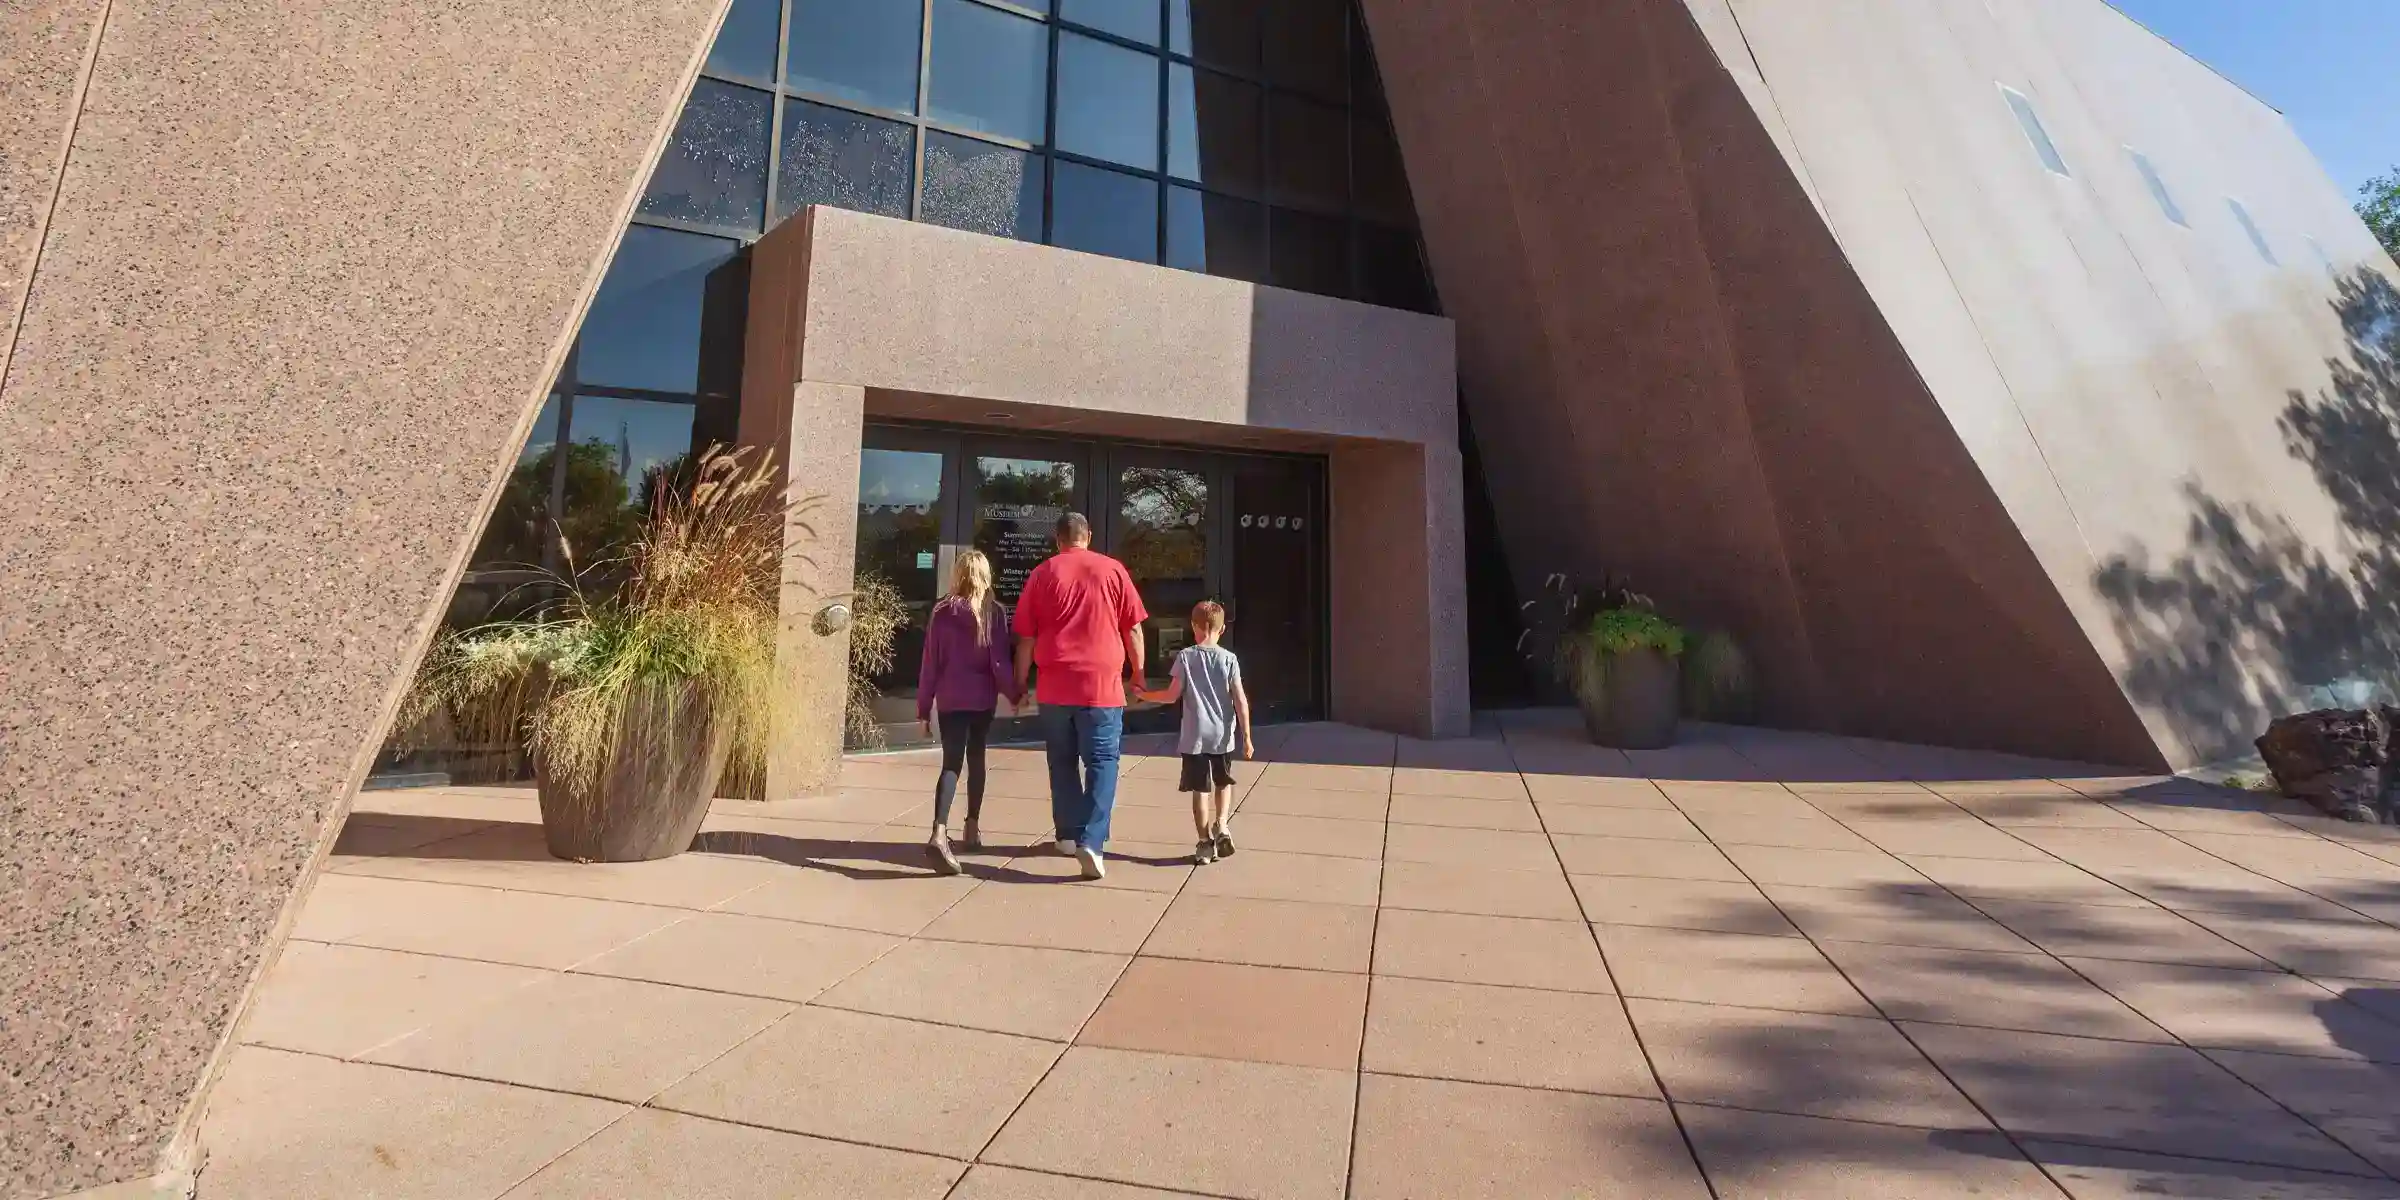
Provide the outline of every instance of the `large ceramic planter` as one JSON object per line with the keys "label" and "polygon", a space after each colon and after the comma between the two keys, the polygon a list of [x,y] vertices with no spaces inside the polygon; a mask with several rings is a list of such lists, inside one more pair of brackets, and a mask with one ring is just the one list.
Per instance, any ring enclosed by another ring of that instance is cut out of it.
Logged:
{"label": "large ceramic planter", "polygon": [[1590,738],[1599,745],[1621,749],[1657,749],[1673,744],[1680,710],[1680,670],[1676,659],[1658,650],[1645,649],[1605,655],[1605,669],[1577,686],[1577,698]]}
{"label": "large ceramic planter", "polygon": [[554,857],[584,862],[648,861],[676,855],[690,848],[706,816],[731,749],[732,722],[718,719],[702,690],[688,687],[637,691],[628,697],[623,735],[595,785],[587,791],[567,787],[537,752],[534,766],[547,847]]}

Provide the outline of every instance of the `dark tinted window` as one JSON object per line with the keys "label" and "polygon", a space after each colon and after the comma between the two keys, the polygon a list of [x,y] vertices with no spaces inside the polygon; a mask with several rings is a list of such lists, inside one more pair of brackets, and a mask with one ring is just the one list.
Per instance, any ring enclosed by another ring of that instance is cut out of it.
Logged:
{"label": "dark tinted window", "polygon": [[1061,32],[1058,47],[1058,106],[1056,144],[1059,150],[1149,170],[1159,169],[1158,105],[1160,60],[1153,55],[1072,33]]}
{"label": "dark tinted window", "polygon": [[820,203],[905,219],[910,210],[914,131],[911,125],[790,99],[785,108],[776,208],[778,222],[806,204]]}
{"label": "dark tinted window", "polygon": [[1350,289],[1349,244],[1348,230],[1342,220],[1279,208],[1271,210],[1270,224],[1269,282],[1276,286],[1331,296],[1348,296]]}
{"label": "dark tinted window", "polygon": [[1043,24],[965,0],[934,0],[928,115],[944,123],[1032,143],[1044,141],[1049,33]]}
{"label": "dark tinted window", "polygon": [[1247,74],[1257,74],[1261,62],[1262,0],[1169,0],[1169,47],[1177,53],[1188,55],[1200,62]]}
{"label": "dark tinted window", "polygon": [[1265,46],[1267,75],[1276,84],[1306,90],[1335,101],[1346,100],[1348,52],[1345,35],[1346,15],[1343,0],[1274,0],[1267,7]]}
{"label": "dark tinted window", "polygon": [[653,174],[639,209],[643,215],[757,232],[766,209],[767,151],[772,108],[771,93],[703,78],[697,81],[678,121],[677,127]]}
{"label": "dark tinted window", "polygon": [[1357,227],[1357,259],[1358,288],[1356,298],[1373,304],[1424,312],[1435,312],[1435,305],[1421,260],[1416,235],[1408,229],[1362,224]]}
{"label": "dark tinted window", "polygon": [[1160,7],[1156,0],[1061,0],[1057,13],[1064,19],[1149,45],[1158,45],[1160,30]]}
{"label": "dark tinted window", "polygon": [[850,101],[908,113],[916,110],[918,63],[922,29],[922,8],[915,0],[791,0],[792,13],[786,68],[787,81],[794,87]]}
{"label": "dark tinted window", "polygon": [[769,84],[773,81],[782,8],[781,0],[733,0],[704,68],[709,73],[742,78]]}
{"label": "dark tinted window", "polygon": [[1040,241],[1042,222],[1041,159],[1028,153],[949,134],[929,131],[926,138],[923,192],[919,219],[950,227],[1031,241]]}
{"label": "dark tinted window", "polygon": [[1388,126],[1379,119],[1362,117],[1353,121],[1352,162],[1355,207],[1364,215],[1376,219],[1404,224],[1410,222],[1412,209],[1400,150]]}
{"label": "dark tinted window", "polygon": [[1158,184],[1147,179],[1063,160],[1056,165],[1052,183],[1051,242],[1059,246],[1143,262],[1155,262],[1158,257]]}
{"label": "dark tinted window", "polygon": [[1277,94],[1271,97],[1269,134],[1270,194],[1276,202],[1328,209],[1343,208],[1348,198],[1347,121],[1340,110],[1289,95]]}
{"label": "dark tinted window", "polygon": [[1265,209],[1258,204],[1183,187],[1171,187],[1168,195],[1166,265],[1213,275],[1257,282],[1265,279]]}
{"label": "dark tinted window", "polygon": [[1169,68],[1169,171],[1178,177],[1202,182],[1211,187],[1258,195],[1263,189],[1263,137],[1261,93],[1259,87],[1230,77],[1177,64]]}
{"label": "dark tinted window", "polygon": [[709,275],[731,261],[741,245],[734,240],[638,225],[628,228],[585,321],[577,369],[581,383],[681,393],[696,392]]}

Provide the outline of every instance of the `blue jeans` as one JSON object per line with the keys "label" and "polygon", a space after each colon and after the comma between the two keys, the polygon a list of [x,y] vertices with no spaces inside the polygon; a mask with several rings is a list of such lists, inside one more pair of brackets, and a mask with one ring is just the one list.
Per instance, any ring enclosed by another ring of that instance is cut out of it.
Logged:
{"label": "blue jeans", "polygon": [[1115,796],[1123,725],[1123,708],[1043,704],[1039,709],[1045,738],[1055,828],[1059,838],[1098,852],[1106,845]]}

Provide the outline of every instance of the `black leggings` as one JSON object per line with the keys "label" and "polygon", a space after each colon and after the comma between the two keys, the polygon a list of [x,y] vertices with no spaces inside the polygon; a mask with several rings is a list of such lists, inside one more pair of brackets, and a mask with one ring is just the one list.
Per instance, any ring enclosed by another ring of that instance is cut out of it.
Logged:
{"label": "black leggings", "polygon": [[968,821],[979,822],[986,784],[985,744],[996,713],[992,710],[938,713],[938,723],[942,749],[942,769],[936,786],[934,826],[941,829],[948,826],[963,761],[968,789]]}

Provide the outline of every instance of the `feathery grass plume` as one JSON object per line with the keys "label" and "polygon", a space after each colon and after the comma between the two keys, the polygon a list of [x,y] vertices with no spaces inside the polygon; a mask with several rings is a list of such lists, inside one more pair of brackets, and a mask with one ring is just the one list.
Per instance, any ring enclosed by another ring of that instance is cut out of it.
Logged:
{"label": "feathery grass plume", "polygon": [[898,590],[880,574],[870,571],[859,574],[854,581],[851,596],[852,615],[849,630],[848,683],[845,708],[845,737],[853,749],[880,749],[886,743],[874,707],[883,694],[876,680],[894,666],[898,634],[906,627],[910,614]]}
{"label": "feathery grass plume", "polygon": [[462,732],[496,741],[525,740],[547,773],[575,795],[592,793],[620,744],[662,736],[685,721],[684,705],[704,704],[710,720],[732,724],[731,776],[762,778],[766,751],[793,716],[790,688],[774,670],[778,601],[787,562],[806,559],[788,548],[814,541],[817,532],[805,517],[821,498],[787,496],[770,453],[711,446],[681,479],[662,477],[651,491],[650,512],[639,534],[614,558],[580,567],[562,536],[567,571],[549,577],[565,598],[536,618],[497,622],[443,634],[420,669],[400,716],[407,723],[444,708]]}

